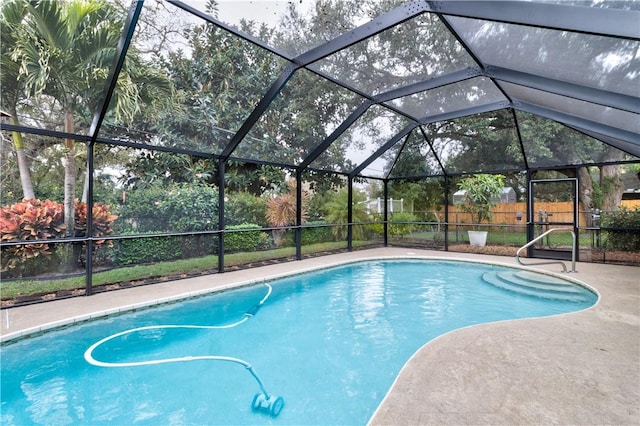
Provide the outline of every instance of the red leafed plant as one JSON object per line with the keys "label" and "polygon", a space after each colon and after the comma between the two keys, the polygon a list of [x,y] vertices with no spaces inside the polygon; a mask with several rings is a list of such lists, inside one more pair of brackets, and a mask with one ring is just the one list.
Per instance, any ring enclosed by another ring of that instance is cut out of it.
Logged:
{"label": "red leafed plant", "polygon": [[[93,204],[92,212],[93,226],[93,237],[101,237],[110,234],[112,231],[112,224],[119,216],[111,214],[109,205],[97,202]],[[75,213],[76,219],[75,224],[76,236],[85,236],[87,227],[87,204],[76,200],[75,207]],[[96,246],[102,244],[104,240],[95,241]]]}
{"label": "red leafed plant", "polygon": [[48,200],[42,201],[35,199],[30,199],[8,206],[2,207],[0,211],[0,239],[4,241],[19,240],[45,239],[58,237],[63,235],[65,228],[63,210],[62,204]]}
{"label": "red leafed plant", "polygon": [[[66,228],[64,222],[63,205],[49,200],[26,199],[21,202],[7,206],[3,206],[0,210],[0,240],[7,241],[39,240],[59,237],[63,236]],[[50,254],[50,245],[43,243],[12,246],[5,249],[2,258],[3,267],[11,269],[15,268],[18,260],[23,260]]]}
{"label": "red leafed plant", "polygon": [[[66,228],[64,221],[64,209],[63,204],[47,200],[28,199],[18,203],[0,208],[0,240],[7,241],[40,240],[65,237]],[[51,254],[51,244],[43,243],[25,244],[3,248],[2,257],[2,269],[14,269],[19,263],[38,256]],[[93,221],[94,237],[100,237],[112,233],[112,223],[118,217],[110,213],[110,205],[95,203],[93,207]],[[87,225],[87,204],[76,200],[75,205],[75,236],[85,236]],[[97,248],[104,240],[94,241]]]}

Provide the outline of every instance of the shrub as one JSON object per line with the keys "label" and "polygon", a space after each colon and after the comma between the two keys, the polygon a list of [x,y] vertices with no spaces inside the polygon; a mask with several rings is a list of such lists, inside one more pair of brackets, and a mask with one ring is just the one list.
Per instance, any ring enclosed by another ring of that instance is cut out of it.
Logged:
{"label": "shrub", "polygon": [[125,218],[122,224],[128,226],[122,228],[122,232],[138,232],[142,233],[150,231],[165,232],[216,230],[218,222],[218,192],[216,188],[201,184],[175,184],[168,186],[154,186],[127,193],[126,203],[121,206],[121,217]]}
{"label": "shrub", "polygon": [[163,198],[166,197],[168,190],[158,185],[130,191],[126,192],[126,198],[120,206],[119,212],[121,219],[117,225],[116,233],[121,234],[125,234],[133,232],[144,233],[152,231],[166,231],[168,227],[166,218],[159,214],[158,206]]}
{"label": "shrub", "polygon": [[505,179],[503,175],[478,174],[476,175],[468,176],[458,183],[458,188],[465,191],[464,203],[459,206],[463,211],[470,214],[474,228],[485,221],[491,224],[492,216],[491,210],[495,205],[494,198],[498,197],[501,195]]}
{"label": "shrub", "polygon": [[201,184],[197,185],[191,184],[180,184],[172,187],[158,205],[158,212],[167,219],[168,228],[167,231],[171,232],[212,230],[217,228],[218,224],[218,191],[213,187]]}
{"label": "shrub", "polygon": [[148,263],[158,261],[172,260],[182,258],[182,252],[181,248],[180,237],[164,237],[154,237],[136,238],[117,240],[114,245],[111,256],[114,260],[114,263],[119,266]]}
{"label": "shrub", "polygon": [[[336,241],[332,231],[332,227],[328,226],[317,226],[311,227],[303,228],[301,233],[302,245],[308,245],[316,243]],[[294,230],[289,231],[284,234],[282,238],[282,245],[287,246],[295,246],[295,234]],[[305,224],[308,225],[326,225],[326,221],[315,221]]]}
{"label": "shrub", "polygon": [[186,258],[199,257],[212,254],[216,250],[218,239],[218,235],[210,235],[205,234],[201,235],[190,235],[181,237],[181,244],[182,258]]}
{"label": "shrub", "polygon": [[[0,211],[0,241],[15,241],[38,240],[63,237],[65,230],[63,208],[62,204],[46,200],[29,199],[7,206],[3,206]],[[37,243],[7,247],[2,250],[2,269],[13,269],[19,266],[24,267],[24,262],[42,255],[51,255],[51,245],[44,243]]]}
{"label": "shrub", "polygon": [[[93,204],[92,213],[92,223],[93,236],[98,238],[112,233],[112,224],[119,216],[111,214],[109,205],[103,204],[98,202]],[[75,203],[75,236],[79,237],[86,236],[87,232],[87,204],[76,200]],[[93,246],[93,255],[97,254],[99,249],[105,242],[105,240],[95,240]],[[81,250],[78,256],[81,264],[85,264],[85,250]],[[108,241],[106,246],[111,247],[113,241]],[[94,262],[98,260],[94,257]],[[85,243],[82,247],[86,247]]]}
{"label": "shrub", "polygon": [[621,210],[614,212],[603,213],[601,219],[601,228],[609,228],[604,230],[606,237],[606,247],[613,250],[630,251],[640,251],[640,207],[633,210],[622,208]]}
{"label": "shrub", "polygon": [[63,236],[65,231],[63,208],[62,204],[48,200],[42,201],[35,199],[30,199],[8,206],[2,206],[0,220],[0,234],[3,241],[43,239],[53,238]]}
{"label": "shrub", "polygon": [[265,217],[266,211],[266,201],[265,199],[246,192],[238,192],[229,194],[227,203],[225,201],[225,224],[229,226],[247,223],[258,224],[260,228],[268,225]]}
{"label": "shrub", "polygon": [[[64,237],[66,229],[64,222],[64,209],[63,204],[47,200],[43,201],[32,199],[2,207],[0,211],[0,240],[5,241],[43,240]],[[30,261],[42,255],[51,255],[54,244],[38,243],[9,247],[2,249],[2,269],[7,270],[14,269],[20,266],[20,273],[28,268],[32,272],[37,273],[42,272],[44,265],[32,265]],[[92,208],[94,236],[99,237],[112,233],[112,224],[118,217],[110,213],[110,205],[95,202]],[[87,227],[87,204],[75,200],[75,236],[85,236]],[[98,248],[104,241],[100,240],[95,242],[94,250]],[[80,257],[85,253],[81,252]]]}
{"label": "shrub", "polygon": [[[98,202],[93,205],[92,211],[93,229],[93,237],[101,237],[112,233],[112,224],[119,216],[111,214],[109,205],[103,204]],[[75,236],[85,236],[87,229],[87,204],[76,200],[75,205],[75,214],[76,218],[75,223]],[[96,241],[96,245],[100,245],[104,241],[100,240],[101,241]]]}
{"label": "shrub", "polygon": [[269,246],[269,236],[266,232],[258,230],[259,226],[255,224],[244,223],[239,225],[233,225],[226,228],[228,230],[239,232],[233,232],[225,233],[224,242],[225,252],[250,252],[268,248]]}
{"label": "shrub", "polygon": [[417,217],[411,213],[407,212],[396,212],[398,213],[393,213],[389,224],[388,231],[390,236],[398,237],[402,237],[407,234],[408,234],[413,230],[415,226],[411,223],[395,223],[398,222],[417,222]]}
{"label": "shrub", "polygon": [[[331,227],[325,226],[315,226],[317,227],[304,228],[302,231],[302,245],[306,245],[323,242],[329,242],[334,240],[333,235],[331,231]],[[306,225],[326,225],[326,221],[315,221],[314,222],[310,222]]]}
{"label": "shrub", "polygon": [[384,225],[382,222],[379,222],[368,225],[367,228],[369,237],[379,238],[383,238],[384,236]]}

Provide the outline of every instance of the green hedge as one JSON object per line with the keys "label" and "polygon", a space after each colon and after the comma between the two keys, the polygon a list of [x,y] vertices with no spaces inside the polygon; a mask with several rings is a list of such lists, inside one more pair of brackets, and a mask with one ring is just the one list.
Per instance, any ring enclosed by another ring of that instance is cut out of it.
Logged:
{"label": "green hedge", "polygon": [[408,223],[393,223],[396,222],[415,222],[418,220],[416,216],[408,212],[398,212],[392,214],[390,220],[388,230],[390,237],[399,237],[401,238],[413,231],[415,225]]}
{"label": "green hedge", "polygon": [[[302,245],[309,245],[317,243],[334,241],[333,235],[331,231],[331,227],[325,226],[315,226],[317,227],[303,228],[302,233]],[[315,221],[309,222],[305,225],[326,225],[326,222],[322,221]]]}
{"label": "green hedge", "polygon": [[200,184],[181,183],[164,186],[160,185],[152,186],[127,192],[126,203],[120,205],[119,218],[113,227],[116,234],[155,232],[207,231],[214,230],[218,227],[218,192],[216,188]]}
{"label": "green hedge", "polygon": [[250,252],[270,248],[270,240],[269,236],[266,232],[258,230],[259,226],[255,224],[244,223],[244,224],[230,226],[225,229],[228,230],[246,230],[241,232],[233,232],[225,233],[224,240],[225,253],[238,252]]}
{"label": "green hedge", "polygon": [[[331,230],[331,226],[318,226],[321,225],[326,225],[326,221],[313,221],[305,223],[305,226],[312,226],[302,228],[301,238],[303,246],[317,243],[337,241]],[[295,232],[293,230],[286,232],[283,236],[283,245],[288,246],[295,246]]]}
{"label": "green hedge", "polygon": [[119,266],[148,263],[158,261],[174,260],[182,258],[182,245],[179,237],[149,237],[147,238],[136,238],[116,240],[112,249],[112,258],[114,263]]}
{"label": "green hedge", "polygon": [[620,211],[604,213],[601,218],[601,226],[606,237],[606,245],[607,249],[634,252],[640,251],[640,209],[631,210],[623,208]]}
{"label": "green hedge", "polygon": [[252,224],[256,224],[260,227],[267,227],[268,225],[265,217],[266,205],[266,198],[257,197],[252,194],[244,192],[236,192],[228,194],[228,201],[225,202],[225,222],[226,226],[234,226],[248,223]]}
{"label": "green hedge", "polygon": [[214,235],[191,235],[187,236],[166,236],[135,238],[119,240],[115,240],[107,255],[113,265],[120,266],[181,259],[204,256],[214,254],[217,243],[218,237]]}

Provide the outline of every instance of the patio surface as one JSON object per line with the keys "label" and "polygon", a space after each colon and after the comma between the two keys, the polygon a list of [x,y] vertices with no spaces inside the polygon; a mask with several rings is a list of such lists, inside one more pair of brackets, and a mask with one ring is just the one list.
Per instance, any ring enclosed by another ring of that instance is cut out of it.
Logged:
{"label": "patio surface", "polygon": [[[566,275],[589,284],[599,291],[601,299],[595,307],[581,312],[545,318],[519,320],[473,326],[448,333],[423,346],[408,362],[370,421],[370,425],[487,424],[581,424],[640,425],[640,267],[578,263],[577,272]],[[381,248],[327,256],[268,266],[139,287],[3,310],[0,339],[4,340],[60,325],[221,288],[249,283],[360,259],[406,256],[477,260],[516,266],[512,257],[488,256],[398,248]],[[544,265],[536,268],[559,273],[560,265]]]}

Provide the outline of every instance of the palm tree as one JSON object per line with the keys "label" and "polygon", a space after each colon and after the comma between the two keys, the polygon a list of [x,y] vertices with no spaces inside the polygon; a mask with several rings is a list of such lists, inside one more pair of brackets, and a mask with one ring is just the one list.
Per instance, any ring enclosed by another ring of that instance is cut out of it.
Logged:
{"label": "palm tree", "polygon": [[[97,0],[72,0],[67,2],[15,0],[15,3],[22,4],[26,11],[22,24],[16,28],[16,44],[11,57],[20,67],[19,79],[23,81],[28,95],[33,99],[43,98],[52,99],[64,118],[64,132],[72,134],[76,133],[76,124],[89,121],[93,113],[103,100],[104,88],[122,31],[124,18],[113,5]],[[131,48],[128,53],[126,66],[118,77],[117,88],[111,104],[113,113],[122,120],[130,119],[142,110],[141,105],[151,96],[165,96],[171,89],[169,81],[139,59]],[[71,237],[75,227],[74,203],[76,198],[77,152],[72,138],[66,138],[64,160],[64,210],[66,229]]]}
{"label": "palm tree", "polygon": [[[18,79],[20,68],[19,64],[11,59],[12,52],[17,43],[16,34],[16,29],[21,23],[26,13],[26,4],[22,2],[6,2],[2,7],[0,19],[1,34],[0,49],[0,82],[2,89],[1,103],[3,111],[8,112],[10,124],[20,125],[17,109],[24,92],[24,83]],[[13,131],[12,136],[23,195],[23,199],[35,199],[29,164],[25,150],[24,141],[21,132]]]}
{"label": "palm tree", "polygon": [[[348,192],[345,187],[335,194],[332,200],[326,204],[327,214],[326,218],[328,222],[335,224],[344,224],[348,223]],[[355,190],[353,192],[352,217],[353,223],[366,222],[370,219],[364,205],[365,196],[362,192]],[[344,239],[347,237],[347,226],[333,226],[332,232],[337,239]],[[352,228],[352,239],[357,240],[364,239],[364,227],[361,225],[354,225]]]}
{"label": "palm tree", "polygon": [[[113,10],[96,1],[78,1],[68,2],[45,1],[41,2],[25,2],[27,12],[23,25],[17,30],[18,38],[13,57],[21,66],[20,78],[24,80],[28,94],[34,97],[43,95],[53,98],[61,109],[64,119],[64,132],[74,134],[76,125],[74,118],[81,111],[91,111],[91,107],[95,105],[97,92],[101,91],[119,38],[119,28],[114,24],[117,20]],[[76,151],[73,138],[66,138],[63,164],[65,169],[64,188],[64,216],[68,232],[72,233],[75,228],[74,202],[76,197]]]}
{"label": "palm tree", "polygon": [[[270,226],[277,227],[283,227],[296,224],[297,216],[296,189],[297,185],[295,180],[291,180],[288,185],[289,191],[269,199],[266,204],[266,219]],[[308,202],[309,196],[306,191],[302,191],[302,209],[301,213],[302,223],[306,222],[308,216],[306,206]],[[274,241],[278,247],[281,243],[282,230],[273,230]]]}

